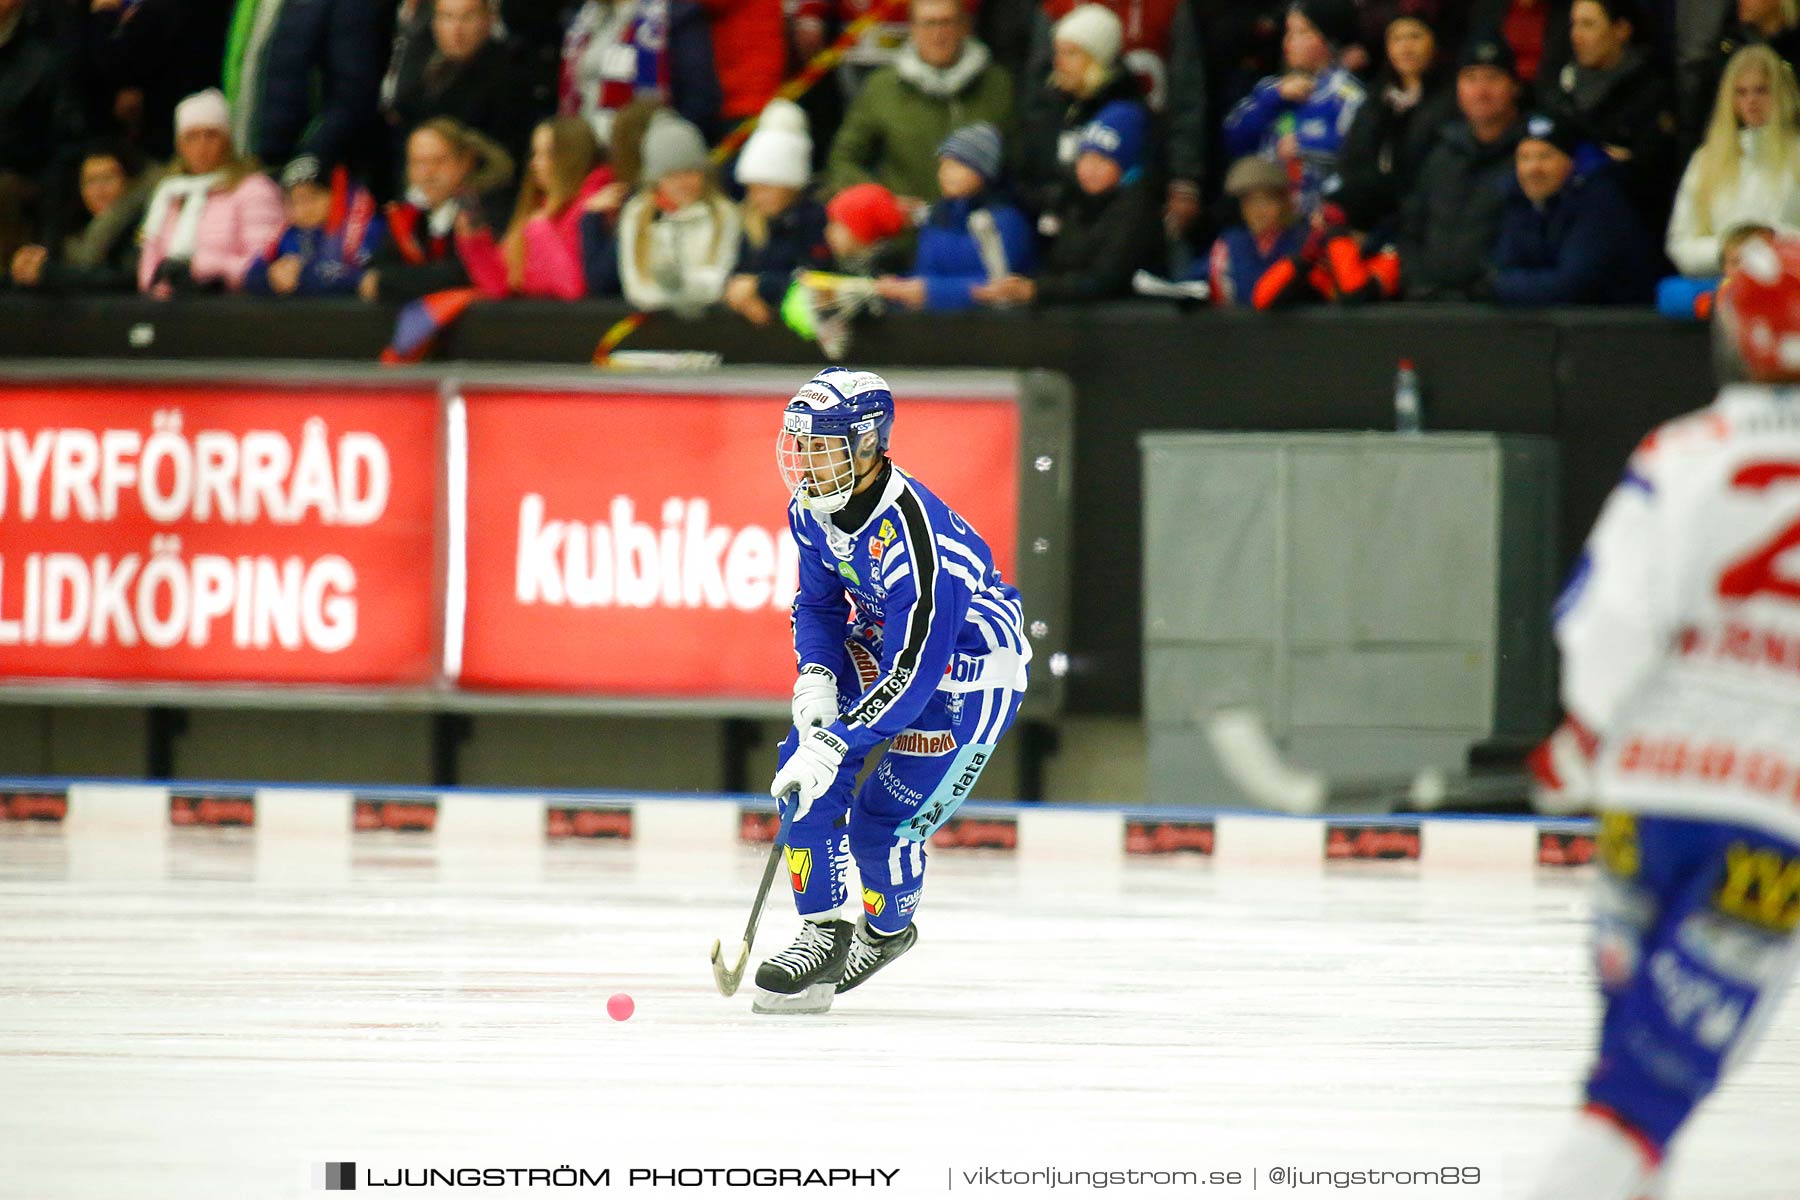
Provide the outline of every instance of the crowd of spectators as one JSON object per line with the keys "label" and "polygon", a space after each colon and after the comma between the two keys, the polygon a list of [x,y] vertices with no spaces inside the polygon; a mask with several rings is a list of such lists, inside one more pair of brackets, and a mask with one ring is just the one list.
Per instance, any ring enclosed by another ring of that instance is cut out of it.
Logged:
{"label": "crowd of spectators", "polygon": [[1209,283],[1213,304],[1258,307],[1419,299],[1523,306],[1650,303],[1682,316],[1701,311],[1733,248],[1755,230],[1800,228],[1800,0],[572,0],[0,0],[0,289],[45,293],[136,291],[166,299],[203,291],[405,302],[455,288],[490,299],[620,297],[639,311],[690,315],[718,304],[759,325],[780,318],[800,272],[857,273],[891,310],[939,310],[1080,303],[1130,295],[1137,271]]}

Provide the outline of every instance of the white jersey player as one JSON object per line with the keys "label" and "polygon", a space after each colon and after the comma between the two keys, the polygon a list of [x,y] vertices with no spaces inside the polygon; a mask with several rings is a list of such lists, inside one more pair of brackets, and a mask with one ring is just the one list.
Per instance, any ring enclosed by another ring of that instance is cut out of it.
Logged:
{"label": "white jersey player", "polygon": [[1567,720],[1533,758],[1542,788],[1580,800],[1594,795],[1602,809],[1594,950],[1605,1009],[1584,1110],[1535,1196],[1611,1200],[1660,1194],[1662,1158],[1692,1112],[1754,1043],[1792,972],[1800,912],[1800,386],[1800,238],[1750,242],[1719,303],[1720,331],[1752,382],[1727,385],[1710,407],[1663,425],[1642,442],[1603,511],[1557,609]]}

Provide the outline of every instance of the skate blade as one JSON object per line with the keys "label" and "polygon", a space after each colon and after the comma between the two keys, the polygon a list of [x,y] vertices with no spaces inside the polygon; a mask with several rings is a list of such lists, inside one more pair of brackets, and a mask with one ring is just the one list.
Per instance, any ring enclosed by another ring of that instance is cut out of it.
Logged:
{"label": "skate blade", "polygon": [[766,1014],[790,1014],[823,1013],[831,1008],[836,990],[835,983],[816,983],[797,993],[778,993],[758,989],[752,1005],[752,1012]]}

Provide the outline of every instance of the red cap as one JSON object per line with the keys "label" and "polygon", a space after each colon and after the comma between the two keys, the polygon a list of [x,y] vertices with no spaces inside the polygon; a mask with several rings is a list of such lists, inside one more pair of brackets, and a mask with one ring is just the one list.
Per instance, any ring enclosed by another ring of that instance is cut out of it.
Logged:
{"label": "red cap", "polygon": [[827,218],[842,225],[860,242],[866,245],[877,243],[900,234],[907,226],[907,217],[892,192],[879,184],[864,183],[851,186],[836,195],[827,205]]}

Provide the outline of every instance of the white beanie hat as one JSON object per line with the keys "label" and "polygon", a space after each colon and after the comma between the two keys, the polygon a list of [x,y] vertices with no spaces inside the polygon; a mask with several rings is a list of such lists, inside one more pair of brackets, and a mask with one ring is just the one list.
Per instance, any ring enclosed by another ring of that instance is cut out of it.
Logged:
{"label": "white beanie hat", "polygon": [[811,178],[813,146],[803,109],[790,100],[775,98],[768,103],[762,112],[756,128],[747,141],[737,161],[735,172],[738,182],[744,185],[763,184],[803,189]]}
{"label": "white beanie hat", "polygon": [[210,88],[188,96],[177,105],[175,111],[175,131],[177,138],[192,129],[203,128],[215,128],[229,131],[231,124],[230,110],[224,94],[218,88]]}
{"label": "white beanie hat", "polygon": [[1086,3],[1075,7],[1056,24],[1053,31],[1053,41],[1072,43],[1084,50],[1101,66],[1110,68],[1117,60],[1123,41],[1123,28],[1119,17],[1109,9],[1097,3]]}

